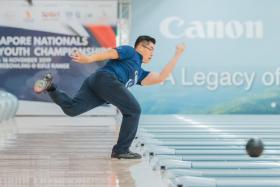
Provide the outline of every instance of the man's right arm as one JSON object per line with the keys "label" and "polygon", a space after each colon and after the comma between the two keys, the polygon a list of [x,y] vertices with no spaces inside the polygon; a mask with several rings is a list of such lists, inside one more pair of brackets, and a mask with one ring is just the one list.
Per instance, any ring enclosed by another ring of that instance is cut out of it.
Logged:
{"label": "man's right arm", "polygon": [[76,52],[70,56],[74,62],[80,63],[83,64],[87,64],[95,62],[107,60],[114,59],[118,59],[119,57],[119,55],[116,49],[111,49],[109,50],[104,52],[93,54],[89,56],[82,54],[78,52]]}

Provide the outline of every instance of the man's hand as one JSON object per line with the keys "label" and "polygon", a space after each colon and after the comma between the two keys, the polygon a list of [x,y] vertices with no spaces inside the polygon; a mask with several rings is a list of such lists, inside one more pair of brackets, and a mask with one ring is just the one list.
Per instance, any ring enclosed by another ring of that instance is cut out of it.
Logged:
{"label": "man's hand", "polygon": [[180,56],[185,50],[186,49],[186,45],[183,43],[179,44],[177,44],[176,49],[176,50],[175,54]]}
{"label": "man's hand", "polygon": [[154,72],[150,72],[146,78],[141,81],[141,84],[144,85],[148,85],[157,84],[162,82],[168,77],[175,67],[176,64],[180,57],[183,53],[184,52],[186,47],[185,44],[181,43],[182,44],[178,44],[176,47],[175,55],[172,57],[169,63],[165,65],[165,66],[160,73]]}
{"label": "man's hand", "polygon": [[91,62],[90,57],[83,54],[79,52],[75,52],[69,57],[71,57],[73,61],[78,63],[85,64],[86,64]]}

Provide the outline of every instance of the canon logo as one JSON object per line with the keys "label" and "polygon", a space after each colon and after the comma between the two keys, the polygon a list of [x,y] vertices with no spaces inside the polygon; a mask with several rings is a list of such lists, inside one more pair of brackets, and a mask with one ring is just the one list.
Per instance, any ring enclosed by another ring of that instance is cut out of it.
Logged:
{"label": "canon logo", "polygon": [[54,18],[59,17],[60,13],[59,12],[49,11],[44,11],[42,12],[41,13],[42,17],[45,18]]}
{"label": "canon logo", "polygon": [[168,17],[161,21],[160,26],[160,31],[165,38],[174,39],[182,38],[197,39],[237,39],[241,38],[254,39],[263,39],[263,23],[260,21],[245,21],[243,22],[234,20],[226,22],[224,21],[197,21],[197,20],[186,23],[182,18],[178,17]]}

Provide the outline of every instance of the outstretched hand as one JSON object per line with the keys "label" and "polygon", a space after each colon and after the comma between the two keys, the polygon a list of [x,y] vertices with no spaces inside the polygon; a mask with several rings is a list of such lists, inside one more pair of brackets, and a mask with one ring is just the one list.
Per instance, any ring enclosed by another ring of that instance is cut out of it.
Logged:
{"label": "outstretched hand", "polygon": [[185,50],[186,49],[186,45],[183,43],[179,43],[181,44],[177,44],[176,49],[176,53],[177,55],[181,55]]}
{"label": "outstretched hand", "polygon": [[70,56],[72,59],[72,61],[79,63],[85,64],[83,63],[89,63],[90,61],[89,57],[81,53],[76,51],[77,52],[72,53]]}

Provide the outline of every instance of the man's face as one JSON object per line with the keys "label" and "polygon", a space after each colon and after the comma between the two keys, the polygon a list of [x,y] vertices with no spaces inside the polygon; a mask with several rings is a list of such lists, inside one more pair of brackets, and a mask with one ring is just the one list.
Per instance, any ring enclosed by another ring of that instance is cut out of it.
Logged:
{"label": "man's face", "polygon": [[147,64],[148,63],[149,63],[153,55],[155,45],[151,42],[143,42],[139,44],[139,51],[143,57],[143,63]]}

